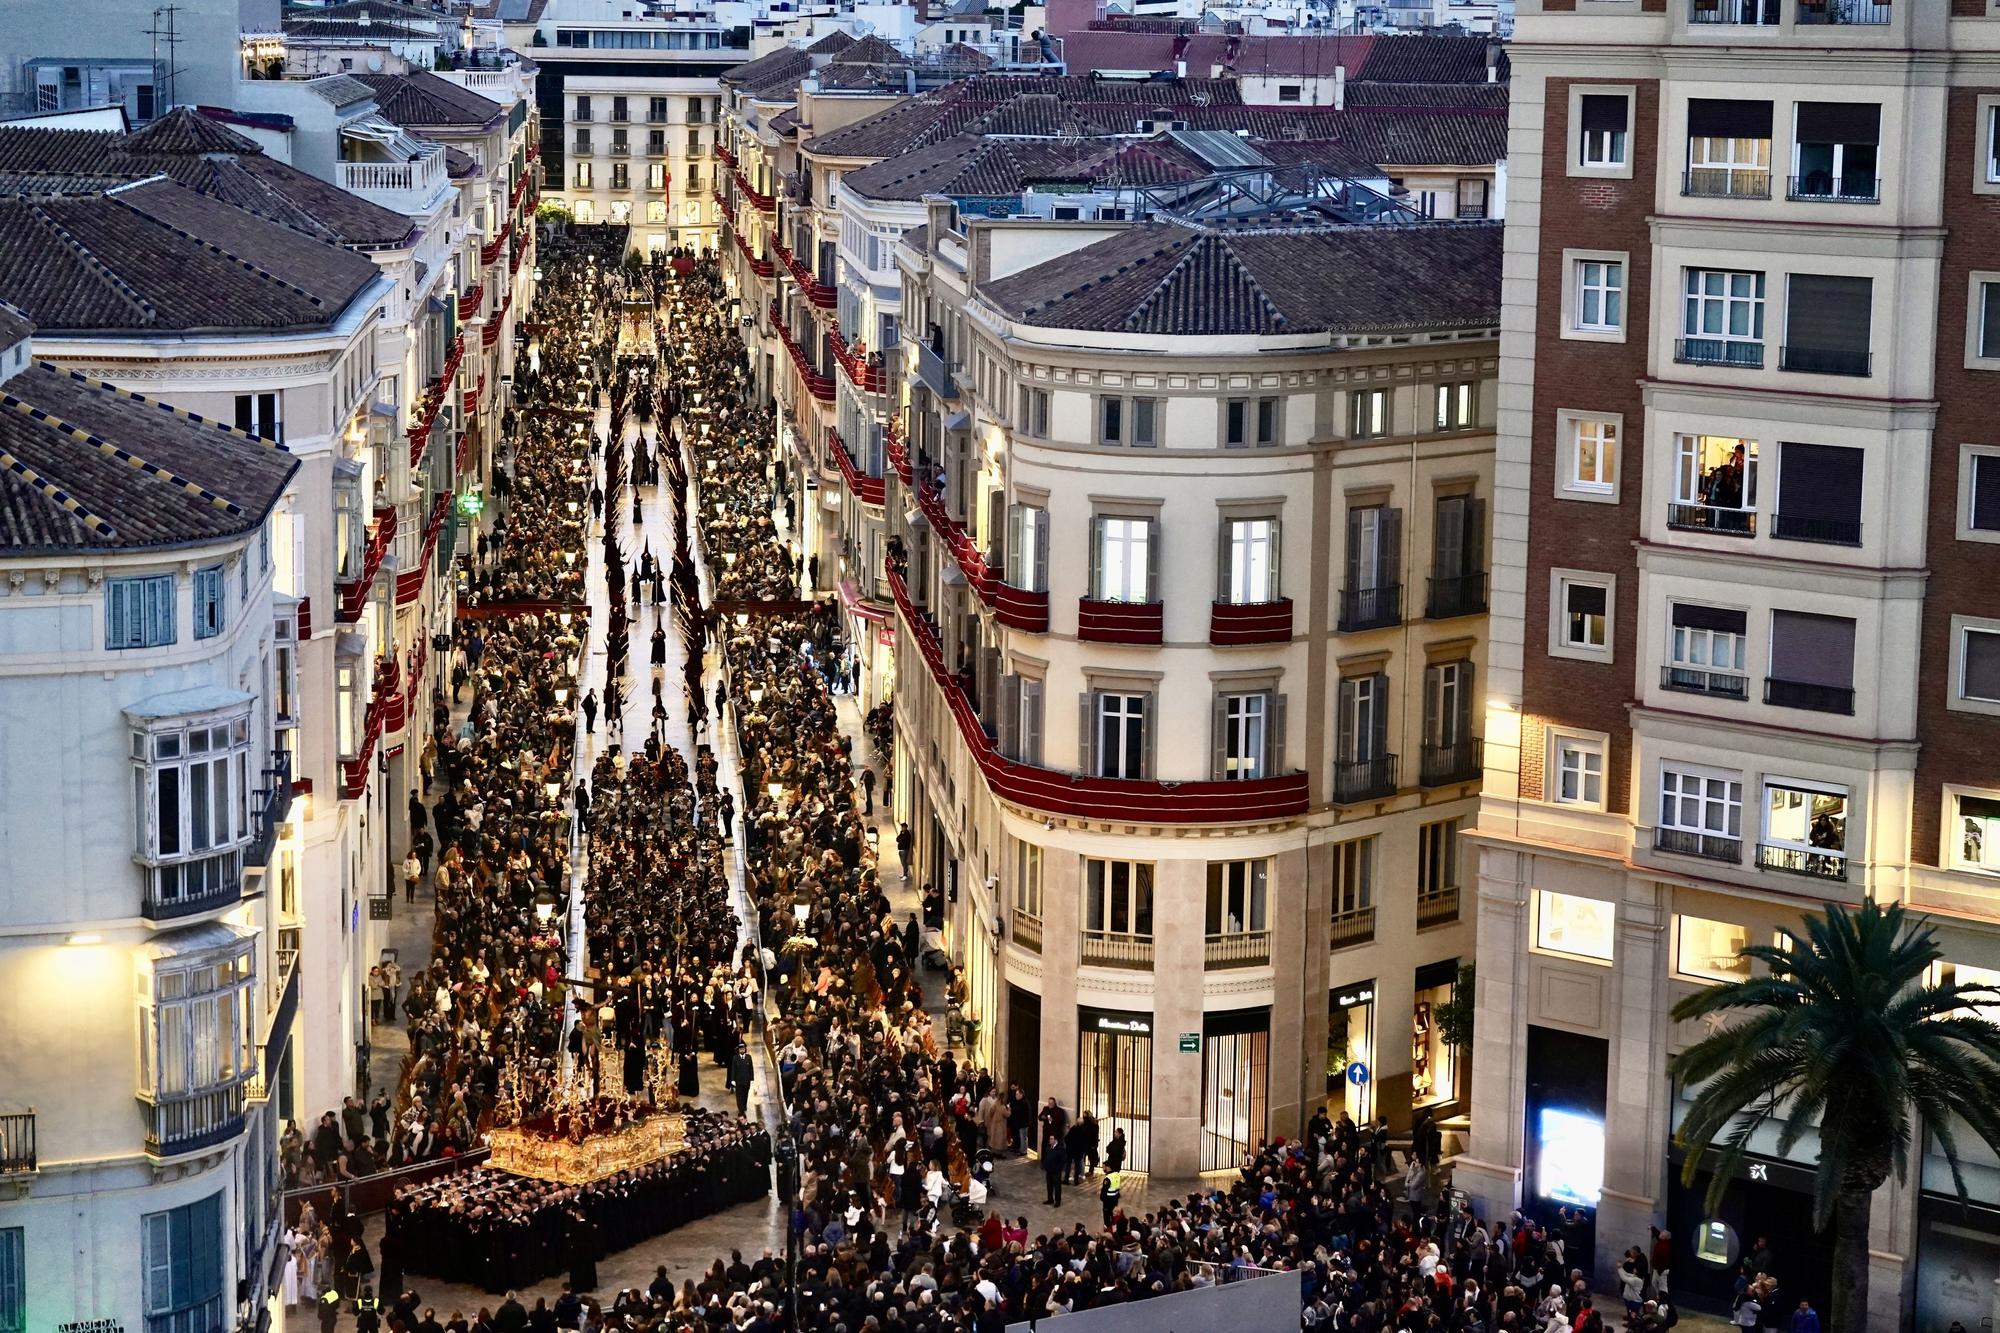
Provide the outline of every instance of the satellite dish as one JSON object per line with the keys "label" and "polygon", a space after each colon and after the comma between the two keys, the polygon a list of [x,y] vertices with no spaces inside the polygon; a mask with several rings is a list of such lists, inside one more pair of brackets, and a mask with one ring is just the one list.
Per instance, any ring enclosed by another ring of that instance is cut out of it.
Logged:
{"label": "satellite dish", "polygon": [[383,66],[383,60],[380,54],[371,53],[367,59],[367,64],[371,73],[381,73]]}

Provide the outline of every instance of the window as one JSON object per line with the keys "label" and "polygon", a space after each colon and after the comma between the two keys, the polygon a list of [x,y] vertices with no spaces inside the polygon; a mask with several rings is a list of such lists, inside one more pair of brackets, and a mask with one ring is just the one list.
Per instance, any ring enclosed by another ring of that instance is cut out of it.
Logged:
{"label": "window", "polygon": [[1301,99],[1302,87],[1297,84],[1283,84],[1278,86],[1278,100],[1281,104],[1286,103],[1299,103]]}
{"label": "window", "polygon": [[[669,119],[668,98],[660,96],[649,97],[648,106],[648,120],[655,122],[662,122]],[[699,115],[691,113],[689,119],[698,121]]]}
{"label": "window", "polygon": [[1737,924],[1679,914],[1676,918],[1676,972],[1681,975],[1706,981],[1741,981],[1750,978],[1750,961],[1740,953],[1749,943],[1749,928]]}
{"label": "window", "polygon": [[145,1269],[144,1292],[147,1333],[218,1333],[225,1325],[222,1248],[224,1232],[220,1192],[191,1204],[141,1217]]}
{"label": "window", "polygon": [[26,1333],[26,1297],[24,1227],[0,1228],[0,1333]]}
{"label": "window", "polygon": [[1472,712],[1474,665],[1466,660],[1429,663],[1425,669],[1424,737],[1426,745],[1441,751],[1451,751],[1467,745],[1472,738]]}
{"label": "window", "polygon": [[1609,657],[1611,653],[1610,628],[1611,595],[1609,583],[1591,578],[1558,576],[1556,609],[1557,621],[1555,640],[1558,647],[1569,655],[1586,655],[1594,657]]}
{"label": "window", "polygon": [[1224,443],[1227,447],[1270,446],[1279,443],[1280,400],[1276,397],[1232,398],[1225,401]]}
{"label": "window", "polygon": [[623,163],[613,164],[612,171],[611,189],[623,191],[630,189],[630,170],[628,165]]}
{"label": "window", "polygon": [[246,938],[217,951],[156,961],[149,987],[142,982],[141,1084],[145,1096],[154,1101],[179,1100],[242,1082],[255,1072],[257,1059],[252,1023],[253,941]]}
{"label": "window", "polygon": [[1462,220],[1483,219],[1489,215],[1489,204],[1492,182],[1482,177],[1460,177],[1456,183],[1455,217]]}
{"label": "window", "polygon": [[1956,797],[1956,840],[1953,846],[1954,860],[1957,867],[2000,873],[2000,799],[1962,794]]}
{"label": "window", "polygon": [[1343,678],[1338,687],[1337,761],[1344,764],[1369,764],[1387,754],[1388,722],[1388,678],[1383,672]]}
{"label": "window", "polygon": [[1597,333],[1622,331],[1623,324],[1624,262],[1592,259],[1575,261],[1574,328],[1579,331]]}
{"label": "window", "polygon": [[1371,438],[1387,435],[1389,428],[1389,390],[1385,388],[1351,390],[1349,397],[1349,410],[1348,433],[1350,438]]}
{"label": "window", "polygon": [[1690,196],[1768,198],[1770,193],[1772,110],[1771,102],[1691,98],[1688,110],[1688,167],[1683,193]]}
{"label": "window", "polygon": [[298,699],[296,629],[296,612],[287,608],[277,616],[274,629],[273,684],[273,722],[280,728],[295,727],[298,721]]}
{"label": "window", "polygon": [[1661,769],[1661,792],[1656,844],[1661,850],[1732,862],[1741,860],[1741,775],[1665,763]]}
{"label": "window", "polygon": [[1630,101],[1627,95],[1584,93],[1580,95],[1578,162],[1585,168],[1619,168],[1628,166],[1628,130]]}
{"label": "window", "polygon": [[1769,668],[1765,686],[1765,702],[1771,705],[1849,715],[1854,711],[1853,675],[1855,620],[1843,617],[1779,610],[1773,612]]}
{"label": "window", "polygon": [[706,119],[705,106],[705,99],[700,97],[692,97],[688,99],[686,119],[689,123],[694,124],[704,123]]}
{"label": "window", "polygon": [[1483,526],[1484,501],[1468,494],[1438,495],[1434,502],[1432,575],[1426,613],[1430,619],[1446,619],[1479,612],[1485,610],[1485,586]]}
{"label": "window", "polygon": [[1675,436],[1674,493],[1668,509],[1668,526],[1675,529],[1704,531],[1735,536],[1752,536],[1756,530],[1758,442],[1735,437],[1684,434]]}
{"label": "window", "polygon": [[581,95],[575,98],[575,109],[573,119],[577,121],[586,122],[593,119],[592,101],[590,97]]}
{"label": "window", "polygon": [[1085,858],[1086,900],[1084,914],[1084,929],[1089,933],[1151,937],[1153,928],[1153,866],[1149,863],[1139,863]]}
{"label": "window", "polygon": [[668,221],[668,211],[665,203],[658,201],[652,201],[647,206],[647,219],[648,223],[661,224]]}
{"label": "window", "polygon": [[1836,880],[1845,879],[1848,799],[1844,791],[1775,777],[1766,781],[1763,838],[1758,850],[1758,863],[1761,868]]}
{"label": "window", "polygon": [[1014,913],[1038,919],[1042,916],[1043,895],[1042,848],[1035,844],[1016,841]]}
{"label": "window", "polygon": [[[1463,820],[1455,818],[1420,825],[1417,883],[1420,925],[1434,923],[1424,920],[1424,904],[1455,895],[1459,887],[1460,844]],[[1455,900],[1450,917],[1455,920],[1457,915]]]}
{"label": "window", "polygon": [[172,574],[107,579],[105,583],[106,647],[112,650],[172,645],[176,640],[175,619],[176,581]]}
{"label": "window", "polygon": [[1001,700],[998,745],[1001,753],[1020,762],[1037,765],[1041,762],[1044,685],[1041,680],[1004,672],[1000,677]]}
{"label": "window", "polygon": [[[653,191],[664,191],[667,183],[666,166],[660,163],[648,164],[647,170],[648,176],[648,188]],[[664,214],[664,205],[661,210]]]}
{"label": "window", "polygon": [[192,577],[192,596],[194,637],[198,640],[214,637],[222,632],[225,623],[226,581],[222,566],[211,566],[195,570]]}
{"label": "window", "polygon": [[365,716],[365,698],[371,679],[369,663],[359,635],[341,634],[336,641],[335,685],[336,689],[336,740],[338,757],[345,762],[359,755]]}
{"label": "window", "polygon": [[1562,491],[1597,497],[1615,497],[1617,492],[1620,421],[1614,418],[1575,416],[1560,417],[1563,450]]}
{"label": "window", "polygon": [[1952,706],[1971,704],[1984,706],[1968,711],[2000,711],[2000,624],[1989,622],[1968,623],[1963,617],[1953,617],[1953,630],[1957,645],[1953,660]]}
{"label": "window", "polygon": [[593,189],[592,163],[585,161],[576,162],[575,179],[575,187],[579,189]]}
{"label": "window", "polygon": [[1763,366],[1765,275],[1760,272],[1691,269],[1685,270],[1682,338],[1676,358],[1684,363],[1758,367]]}
{"label": "window", "polygon": [[1222,525],[1221,579],[1218,600],[1237,605],[1267,603],[1278,599],[1278,521],[1274,518],[1226,519]]}
{"label": "window", "polygon": [[1551,743],[1554,777],[1551,794],[1554,803],[1604,809],[1605,744],[1602,739],[1552,732]]}
{"label": "window", "polygon": [[1259,859],[1208,863],[1205,932],[1210,937],[1245,934],[1260,934],[1267,931],[1268,861]]}
{"label": "window", "polygon": [[1670,609],[1670,661],[1663,674],[1663,688],[1737,699],[1747,698],[1746,654],[1747,614],[1741,610],[1674,601]]}
{"label": "window", "polygon": [[1350,631],[1398,623],[1401,618],[1400,537],[1401,511],[1382,504],[1350,506],[1347,515],[1347,547],[1340,629]]}
{"label": "window", "polygon": [[1150,738],[1147,724],[1151,695],[1111,691],[1093,691],[1090,696],[1095,715],[1093,719],[1095,768],[1086,764],[1085,771],[1101,778],[1144,779],[1148,773],[1150,757]]}
{"label": "window", "polygon": [[1026,591],[1045,592],[1048,587],[1048,554],[1050,534],[1047,510],[1039,505],[1016,503],[1010,507],[1005,562],[1006,580],[1012,586]]}
{"label": "window", "polygon": [[1435,429],[1439,431],[1462,430],[1477,425],[1474,402],[1475,386],[1470,380],[1437,385],[1435,396]]}
{"label": "window", "polygon": [[1860,543],[1864,451],[1858,448],[1781,441],[1778,501],[1772,536],[1785,540],[1851,545]]}
{"label": "window", "polygon": [[1780,352],[1780,369],[1788,372],[1864,376],[1871,370],[1870,339],[1873,284],[1869,278],[1813,274],[1792,274],[1788,279],[1785,341]]}
{"label": "window", "polygon": [[1093,542],[1092,595],[1094,600],[1145,603],[1154,600],[1152,589],[1156,552],[1155,519],[1099,515],[1093,520],[1096,529]]}
{"label": "window", "polygon": [[1615,957],[1616,927],[1616,907],[1614,903],[1583,896],[1537,889],[1534,904],[1536,948],[1540,951],[1596,962],[1611,963]]}
{"label": "window", "polygon": [[1045,390],[1023,385],[1020,390],[1020,409],[1017,427],[1036,437],[1046,438],[1049,433],[1049,393]]}
{"label": "window", "polygon": [[282,426],[280,414],[280,395],[275,392],[235,395],[235,424],[237,429],[271,441],[282,442]]}
{"label": "window", "polygon": [[235,896],[240,882],[241,848],[251,835],[248,713],[232,719],[207,719],[141,727],[132,733],[133,781],[137,827],[136,856],[150,868],[154,909],[197,908],[216,898]]}
{"label": "window", "polygon": [[1267,691],[1217,694],[1214,705],[1212,773],[1216,780],[1258,780],[1278,770],[1277,756],[1282,750],[1283,709],[1280,698]]}
{"label": "window", "polygon": [[1099,443],[1108,446],[1154,447],[1158,444],[1157,433],[1159,400],[1151,398],[1124,398],[1112,396],[1099,399]]}
{"label": "window", "polygon": [[1338,843],[1333,846],[1332,913],[1336,921],[1373,911],[1373,878],[1376,838],[1371,836]]}
{"label": "window", "polygon": [[1877,164],[1880,129],[1880,105],[1872,103],[1800,102],[1795,109],[1794,159],[1790,198],[1873,203],[1880,197]]}

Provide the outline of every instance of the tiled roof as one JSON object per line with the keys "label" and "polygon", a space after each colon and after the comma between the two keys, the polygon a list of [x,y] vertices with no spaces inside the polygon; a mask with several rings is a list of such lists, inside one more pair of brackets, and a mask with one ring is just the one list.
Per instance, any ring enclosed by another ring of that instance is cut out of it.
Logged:
{"label": "tiled roof", "polygon": [[768,123],[768,127],[772,133],[781,138],[788,137],[796,131],[798,123],[796,108],[790,108],[774,116]]}
{"label": "tiled roof", "polygon": [[341,3],[318,5],[285,5],[284,18],[362,19],[379,20],[387,19],[403,23],[445,23],[451,21],[451,15],[429,7],[399,3],[394,0],[345,0]]}
{"label": "tiled roof", "polygon": [[1002,139],[965,135],[852,171],[843,177],[843,187],[870,199],[916,201],[931,193],[963,197],[1014,195],[1031,186],[1099,182],[1131,186],[1196,181],[1209,174],[1205,166],[1177,144],[1164,139]]}
{"label": "tiled roof", "polygon": [[504,22],[535,23],[540,21],[549,0],[482,0],[468,10],[472,17],[482,19],[500,19]]}
{"label": "tiled roof", "polygon": [[1505,116],[1509,105],[1509,86],[1504,83],[1441,84],[1437,83],[1369,83],[1349,82],[1343,92],[1347,109],[1412,110],[1486,110]]}
{"label": "tiled roof", "polygon": [[896,47],[878,35],[870,34],[848,45],[832,57],[830,63],[834,65],[909,65],[909,60]]}
{"label": "tiled roof", "polygon": [[798,81],[811,73],[814,63],[811,56],[804,51],[788,46],[727,69],[719,76],[721,81],[753,94],[761,90],[796,86]]}
{"label": "tiled roof", "polygon": [[376,266],[364,257],[161,179],[119,188],[114,194],[0,200],[0,297],[20,308],[45,332],[168,333],[205,331],[278,332],[329,326],[376,277]]}
{"label": "tiled roof", "polygon": [[446,128],[476,130],[489,125],[506,110],[500,104],[427,71],[414,71],[404,74],[362,74],[353,76],[373,90],[381,115],[399,126],[416,129]]}
{"label": "tiled roof", "polygon": [[0,347],[10,347],[32,334],[34,328],[33,324],[22,311],[8,303],[0,300]]}
{"label": "tiled roof", "polygon": [[1034,326],[1168,336],[1202,336],[1388,332],[1489,326],[1498,322],[1502,226],[1497,223],[1435,223],[1408,225],[1328,225],[1293,219],[1277,224],[1246,224],[1197,229],[1166,223],[1146,224],[985,286],[981,295],[1012,317]]}
{"label": "tiled roof", "polygon": [[304,81],[303,86],[336,107],[343,107],[372,98],[373,92],[369,86],[350,74],[335,74]]}
{"label": "tiled roof", "polygon": [[277,446],[41,361],[0,385],[0,553],[16,555],[63,551],[147,548],[210,541],[249,531],[262,523],[299,464],[297,459]]}
{"label": "tiled roof", "polygon": [[1488,52],[1497,52],[1497,79],[1504,83],[1509,77],[1509,62],[1498,40],[1481,36],[1423,35],[1385,37],[1374,42],[1356,77],[1365,82],[1474,84],[1488,82]]}
{"label": "tiled roof", "polygon": [[99,191],[107,183],[165,174],[187,187],[322,240],[340,244],[378,246],[400,244],[413,230],[410,219],[264,154],[258,145],[190,108],[178,108],[138,131],[124,136],[114,132],[0,128],[0,192]]}
{"label": "tiled roof", "polygon": [[856,40],[851,34],[843,30],[836,29],[824,35],[805,48],[807,53],[817,55],[832,55],[844,50]]}
{"label": "tiled roof", "polygon": [[445,145],[445,156],[448,175],[455,179],[463,179],[476,174],[478,167],[476,159],[470,154],[457,148]]}
{"label": "tiled roof", "polygon": [[324,19],[313,17],[295,17],[289,14],[282,20],[285,36],[310,41],[356,42],[435,41],[438,34],[398,24],[372,20],[366,23],[356,20]]}

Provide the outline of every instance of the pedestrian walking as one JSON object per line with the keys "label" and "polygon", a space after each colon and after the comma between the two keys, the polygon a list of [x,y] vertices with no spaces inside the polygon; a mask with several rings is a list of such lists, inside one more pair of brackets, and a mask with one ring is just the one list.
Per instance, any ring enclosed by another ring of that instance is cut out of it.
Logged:
{"label": "pedestrian walking", "polygon": [[414,903],[417,890],[423,876],[423,863],[413,845],[404,861],[405,903]]}
{"label": "pedestrian walking", "polygon": [[874,807],[874,794],[877,778],[872,768],[863,768],[860,779],[865,801],[864,816],[872,816]]}
{"label": "pedestrian walking", "polygon": [[727,1086],[735,1092],[739,1118],[746,1116],[751,1087],[754,1077],[754,1071],[747,1044],[739,1040],[728,1068]]}
{"label": "pedestrian walking", "polygon": [[582,706],[586,723],[586,735],[593,735],[599,705],[596,693],[594,688],[586,693],[582,701]]}

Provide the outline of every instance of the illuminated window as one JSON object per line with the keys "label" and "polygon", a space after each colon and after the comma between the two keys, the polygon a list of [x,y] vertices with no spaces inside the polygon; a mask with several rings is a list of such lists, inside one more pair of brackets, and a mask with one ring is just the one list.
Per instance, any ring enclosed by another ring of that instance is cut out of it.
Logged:
{"label": "illuminated window", "polygon": [[1616,904],[1588,897],[1537,890],[1535,902],[1536,946],[1543,951],[1599,962],[1611,962],[1615,955]]}
{"label": "illuminated window", "polygon": [[1681,975],[1715,981],[1735,981],[1748,979],[1750,973],[1750,961],[1740,956],[1740,951],[1750,942],[1748,929],[1737,924],[1684,915],[1677,917],[1678,937],[1676,971]]}

